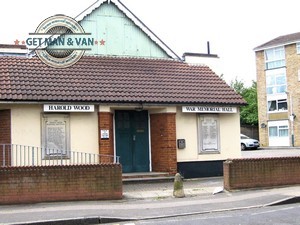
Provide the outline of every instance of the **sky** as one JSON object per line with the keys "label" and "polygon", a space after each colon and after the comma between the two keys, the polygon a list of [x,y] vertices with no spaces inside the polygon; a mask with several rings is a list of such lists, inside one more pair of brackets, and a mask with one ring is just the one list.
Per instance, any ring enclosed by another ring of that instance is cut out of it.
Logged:
{"label": "sky", "polygon": [[[300,0],[287,0],[279,2],[272,0],[154,0],[120,0],[178,55],[182,56],[184,52],[207,53],[207,41],[210,41],[210,54],[217,54],[220,58],[220,65],[223,72],[223,76],[227,83],[235,79],[244,82],[246,86],[250,86],[252,82],[256,80],[255,55],[253,49],[262,44],[279,36],[293,33],[300,32],[299,17]],[[29,32],[34,32],[39,23],[45,19],[56,14],[64,14],[74,18],[95,2],[96,0],[75,1],[71,0],[53,0],[49,1],[39,0],[2,0],[0,7],[0,44],[14,44],[15,39],[27,39]]]}

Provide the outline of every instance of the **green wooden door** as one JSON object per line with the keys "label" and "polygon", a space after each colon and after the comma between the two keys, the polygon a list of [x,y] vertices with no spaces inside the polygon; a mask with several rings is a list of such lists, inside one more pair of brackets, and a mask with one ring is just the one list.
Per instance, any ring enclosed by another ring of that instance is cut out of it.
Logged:
{"label": "green wooden door", "polygon": [[119,157],[120,155],[120,162],[122,165],[123,172],[149,172],[149,145],[148,122],[148,111],[142,111],[140,112],[136,111],[115,111],[116,133],[116,152]]}

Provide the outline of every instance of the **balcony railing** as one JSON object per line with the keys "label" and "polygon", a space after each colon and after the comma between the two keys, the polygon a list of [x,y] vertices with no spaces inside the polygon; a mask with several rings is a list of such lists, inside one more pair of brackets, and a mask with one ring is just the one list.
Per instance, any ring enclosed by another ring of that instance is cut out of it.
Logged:
{"label": "balcony railing", "polygon": [[37,166],[60,165],[75,165],[96,164],[119,163],[119,158],[118,156],[98,154],[82,152],[71,151],[54,149],[49,149],[37,147],[28,146],[11,144],[0,144],[0,167],[4,167],[11,166],[15,167],[24,166]]}

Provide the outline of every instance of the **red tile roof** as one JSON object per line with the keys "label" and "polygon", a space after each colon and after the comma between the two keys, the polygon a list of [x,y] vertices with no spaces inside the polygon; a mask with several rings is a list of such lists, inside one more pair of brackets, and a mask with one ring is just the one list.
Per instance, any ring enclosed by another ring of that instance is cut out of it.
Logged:
{"label": "red tile roof", "polygon": [[31,58],[9,57],[0,57],[0,101],[44,101],[71,102],[82,101],[87,102],[128,103],[132,102],[145,103],[188,104],[219,104],[244,105],[245,103],[241,96],[237,94],[207,66],[191,66],[187,64],[176,60],[166,59],[156,59],[113,57],[85,56],[74,65],[68,68],[62,69],[51,68],[43,63],[36,57]]}

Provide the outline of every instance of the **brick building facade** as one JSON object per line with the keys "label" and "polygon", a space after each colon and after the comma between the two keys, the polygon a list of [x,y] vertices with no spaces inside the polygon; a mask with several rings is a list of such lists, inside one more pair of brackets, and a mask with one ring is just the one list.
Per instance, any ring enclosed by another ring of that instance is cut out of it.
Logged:
{"label": "brick building facade", "polygon": [[300,33],[296,33],[278,37],[266,43],[255,48],[257,77],[258,104],[259,118],[259,128],[260,142],[262,146],[300,146],[299,137],[300,133],[299,126],[299,98],[300,94],[299,90],[300,72]]}

